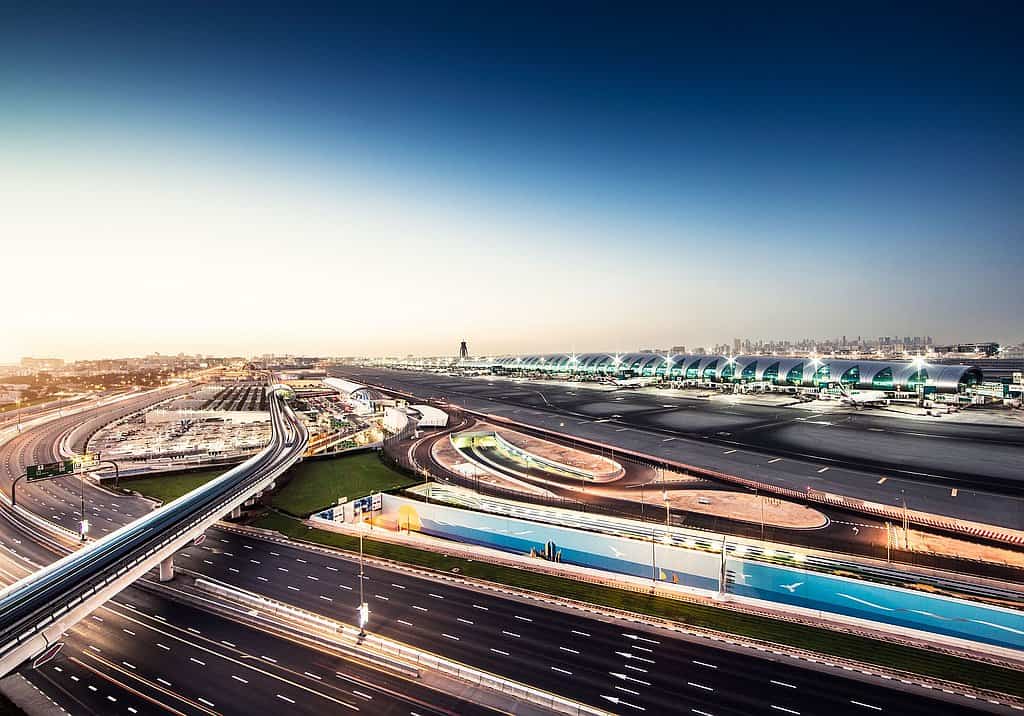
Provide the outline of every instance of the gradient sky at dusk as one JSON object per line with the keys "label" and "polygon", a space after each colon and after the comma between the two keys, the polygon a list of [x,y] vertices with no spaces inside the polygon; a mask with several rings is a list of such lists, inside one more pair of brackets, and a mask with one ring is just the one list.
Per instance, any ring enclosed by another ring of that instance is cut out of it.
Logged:
{"label": "gradient sky at dusk", "polygon": [[45,354],[71,358],[160,352],[451,353],[463,337],[480,353],[706,344],[741,337],[930,334],[941,340],[1024,340],[1024,65],[1015,4],[933,5],[919,12],[859,4],[847,8],[700,12],[633,6],[564,5],[560,11],[495,5],[391,4],[386,12],[324,6],[149,3],[73,10],[0,9],[0,243],[6,301],[0,319],[0,361]]}

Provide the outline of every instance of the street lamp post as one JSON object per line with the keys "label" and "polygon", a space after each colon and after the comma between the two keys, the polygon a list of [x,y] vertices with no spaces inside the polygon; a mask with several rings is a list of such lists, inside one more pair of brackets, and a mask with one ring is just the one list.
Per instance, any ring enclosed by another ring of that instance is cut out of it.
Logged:
{"label": "street lamp post", "polygon": [[364,599],[364,562],[363,539],[362,531],[360,531],[359,538],[360,553],[359,562],[359,591],[360,603],[358,611],[359,623],[359,639],[366,637],[365,627],[368,620],[368,606]]}
{"label": "street lamp post", "polygon": [[665,517],[665,542],[668,543],[671,541],[670,532],[670,503],[667,491],[667,486],[664,468],[660,468],[662,477],[663,497],[666,512]]}
{"label": "street lamp post", "polygon": [[78,467],[79,469],[80,484],[81,490],[81,508],[80,537],[81,541],[85,542],[88,533],[89,525],[85,512],[85,477],[84,464],[80,463]]}

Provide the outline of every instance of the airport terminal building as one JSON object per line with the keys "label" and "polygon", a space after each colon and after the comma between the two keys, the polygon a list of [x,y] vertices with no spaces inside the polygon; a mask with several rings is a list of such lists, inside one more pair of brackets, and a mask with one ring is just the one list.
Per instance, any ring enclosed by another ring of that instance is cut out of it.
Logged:
{"label": "airport terminal building", "polygon": [[540,373],[616,378],[647,377],[698,383],[759,383],[777,387],[816,388],[831,382],[838,382],[853,389],[905,392],[913,393],[924,387],[928,392],[961,393],[982,383],[982,373],[978,368],[967,365],[942,365],[913,362],[765,356],[670,355],[645,352],[616,355],[607,353],[551,354],[502,357],[488,361],[488,367],[495,372],[509,374]]}

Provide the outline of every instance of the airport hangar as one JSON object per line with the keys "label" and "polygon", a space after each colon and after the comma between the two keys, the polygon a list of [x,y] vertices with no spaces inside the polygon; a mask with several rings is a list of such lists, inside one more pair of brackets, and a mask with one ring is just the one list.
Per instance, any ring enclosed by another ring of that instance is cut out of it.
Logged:
{"label": "airport hangar", "polygon": [[824,384],[837,382],[854,389],[915,393],[923,389],[940,393],[961,393],[980,385],[983,379],[981,369],[967,365],[935,365],[917,361],[909,362],[854,359],[782,357],[772,356],[672,355],[645,352],[616,355],[607,353],[547,354],[501,357],[486,361],[471,361],[461,365],[489,369],[496,373],[507,374],[541,373],[613,378],[648,377],[664,380],[704,384],[752,383],[781,388],[818,388]]}

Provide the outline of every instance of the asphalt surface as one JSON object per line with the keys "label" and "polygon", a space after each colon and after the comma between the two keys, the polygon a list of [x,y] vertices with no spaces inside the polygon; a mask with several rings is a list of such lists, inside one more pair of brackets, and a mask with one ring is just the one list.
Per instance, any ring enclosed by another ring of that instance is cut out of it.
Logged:
{"label": "asphalt surface", "polygon": [[[129,588],[70,632],[65,647],[54,661],[38,670],[26,670],[25,676],[71,714],[218,713],[251,714],[270,705],[300,713],[355,710],[376,714],[490,714],[495,712],[395,676],[315,650],[150,593]],[[78,415],[27,431],[0,448],[3,490],[9,493],[11,476],[21,474],[26,464],[53,460],[61,436],[84,418]],[[78,527],[82,484],[77,478],[60,478],[30,485],[18,502],[40,515],[74,531]],[[15,531],[0,516],[0,584],[6,585],[55,560],[57,556]],[[149,500],[117,496],[85,483],[86,513],[93,525],[92,534],[110,532],[153,509]],[[99,423],[140,407],[146,400],[100,411]]]}
{"label": "asphalt surface", "polygon": [[330,370],[336,375],[429,399],[442,399],[458,406],[657,457],[676,460],[801,491],[809,488],[900,507],[905,499],[907,508],[1024,530],[1024,476],[1019,467],[1024,461],[1024,430],[1010,427],[932,422],[889,416],[878,412],[843,410],[818,413],[803,409],[706,400],[594,385],[463,377],[347,366]]}
{"label": "asphalt surface", "polygon": [[[373,631],[520,681],[619,713],[781,714],[890,712],[903,714],[972,713],[970,702],[911,688],[897,689],[877,680],[859,681],[833,669],[827,673],[746,650],[731,650],[520,601],[497,594],[370,567],[364,585]],[[31,673],[29,678],[73,713],[168,713],[156,700],[182,713],[251,712],[271,706],[303,711],[350,710],[336,702],[345,700],[369,713],[443,713],[449,698],[432,692],[416,695],[410,687],[363,674],[355,677],[385,690],[393,701],[360,687],[374,702],[361,704],[349,680],[331,681],[332,669],[350,676],[357,667],[283,640],[151,594],[130,589],[75,629],[65,650],[51,666]],[[351,623],[358,603],[357,565],[352,560],[212,529],[205,544],[186,549],[175,558],[179,565],[239,587]],[[27,506],[48,518],[74,528],[80,487],[77,480],[58,479],[34,485]],[[145,500],[120,498],[87,484],[87,512],[99,529],[113,529],[151,507]],[[62,432],[56,425],[21,435],[0,451],[4,466],[18,468],[54,448]],[[0,537],[0,575],[19,576],[15,564],[26,557],[40,565],[54,558],[26,539],[6,534]],[[435,711],[409,707],[410,699],[423,697]],[[467,703],[456,703],[451,713],[475,713]],[[259,687],[241,668],[259,668]]]}
{"label": "asphalt surface", "polygon": [[[631,624],[600,620],[574,610],[558,610],[491,591],[466,587],[401,571],[365,566],[364,596],[370,607],[369,631],[614,712],[743,714],[796,713],[861,714],[879,709],[889,713],[910,714],[971,712],[963,701],[939,702],[923,691],[894,689],[877,681],[855,681],[836,668],[825,673],[779,657],[764,658],[755,650],[729,650]],[[211,530],[205,544],[178,553],[179,564],[201,575],[354,625],[359,598],[359,561],[320,550],[303,549],[227,531]]]}

